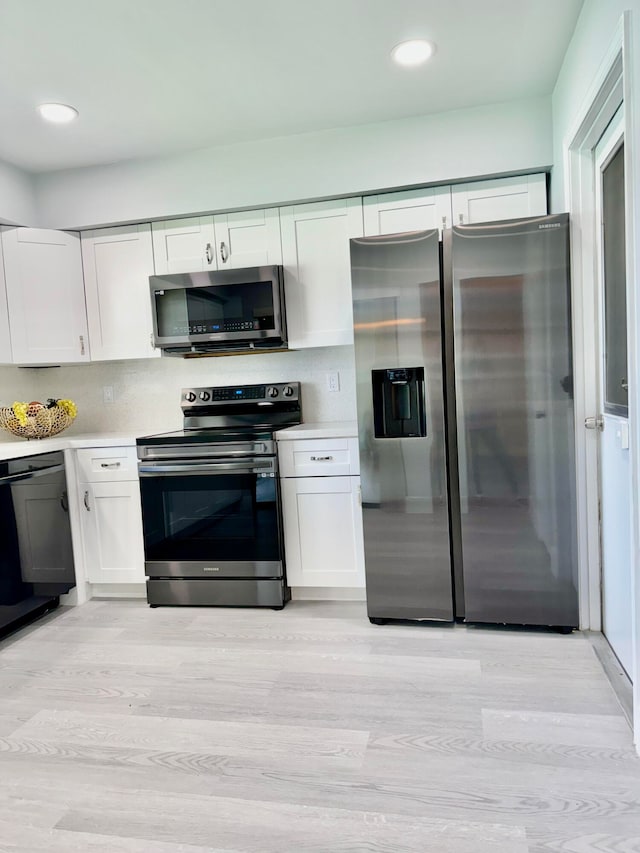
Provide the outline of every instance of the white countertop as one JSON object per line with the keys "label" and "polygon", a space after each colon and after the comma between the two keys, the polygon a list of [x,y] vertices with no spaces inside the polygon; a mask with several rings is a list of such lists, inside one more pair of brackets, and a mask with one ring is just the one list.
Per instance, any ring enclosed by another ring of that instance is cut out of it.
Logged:
{"label": "white countertop", "polygon": [[357,437],[358,433],[356,421],[341,421],[337,422],[315,423],[305,423],[276,431],[276,437],[278,441],[304,439],[316,439],[345,438]]}
{"label": "white countertop", "polygon": [[[50,438],[35,440],[12,438],[9,433],[3,432],[0,436],[0,461],[59,450],[99,447],[114,447],[135,446],[137,434],[110,433],[82,434],[68,435],[64,433]],[[341,422],[305,423],[276,431],[277,440],[349,438],[357,436],[357,423],[353,421],[339,421]]]}
{"label": "white countertop", "polygon": [[[131,434],[113,433],[87,434],[66,435],[65,433],[49,438],[34,440],[12,438],[9,433],[3,433],[0,439],[0,460],[6,460],[59,450],[98,447],[110,447],[131,446],[135,445],[136,436]],[[6,435],[9,440],[4,440]]]}

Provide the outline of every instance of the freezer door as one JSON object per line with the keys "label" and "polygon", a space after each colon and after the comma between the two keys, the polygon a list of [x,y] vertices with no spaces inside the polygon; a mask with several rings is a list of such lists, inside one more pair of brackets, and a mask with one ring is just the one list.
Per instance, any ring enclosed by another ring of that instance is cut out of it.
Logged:
{"label": "freezer door", "polygon": [[461,540],[466,621],[567,626],[578,625],[572,361],[571,354],[568,218],[567,214],[484,225],[454,227],[452,237],[452,282]]}
{"label": "freezer door", "polygon": [[437,230],[351,240],[351,249],[358,417],[368,613],[371,618],[452,620],[453,612],[445,458],[439,244]]}

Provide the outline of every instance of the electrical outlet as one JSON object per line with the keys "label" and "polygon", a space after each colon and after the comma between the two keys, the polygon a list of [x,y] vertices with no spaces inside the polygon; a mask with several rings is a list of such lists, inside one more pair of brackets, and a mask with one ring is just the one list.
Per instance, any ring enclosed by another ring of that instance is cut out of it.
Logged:
{"label": "electrical outlet", "polygon": [[114,386],[104,385],[103,388],[103,402],[106,404],[113,403],[115,398],[114,395]]}
{"label": "electrical outlet", "polygon": [[339,371],[333,371],[326,374],[328,391],[333,392],[338,392],[340,389]]}

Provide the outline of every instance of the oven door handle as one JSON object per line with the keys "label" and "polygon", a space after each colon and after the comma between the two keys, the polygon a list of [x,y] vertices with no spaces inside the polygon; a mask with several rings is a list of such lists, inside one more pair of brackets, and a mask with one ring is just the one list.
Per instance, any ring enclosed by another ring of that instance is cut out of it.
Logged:
{"label": "oven door handle", "polygon": [[275,473],[275,466],[272,460],[257,462],[217,463],[192,463],[194,462],[167,464],[141,464],[138,469],[141,477],[147,477],[160,476],[168,474],[184,474],[188,475],[197,474],[203,475],[208,474],[243,473],[257,473],[268,471]]}
{"label": "oven door handle", "polygon": [[0,485],[5,485],[17,482],[25,481],[64,470],[64,464],[59,464],[46,467],[34,469],[28,471],[0,477]]}

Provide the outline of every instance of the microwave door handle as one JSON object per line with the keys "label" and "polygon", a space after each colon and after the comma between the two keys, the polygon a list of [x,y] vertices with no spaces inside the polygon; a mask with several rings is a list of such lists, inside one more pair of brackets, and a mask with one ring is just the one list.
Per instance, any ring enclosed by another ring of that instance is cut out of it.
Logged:
{"label": "microwave door handle", "polygon": [[21,482],[65,470],[63,464],[58,465],[55,465],[0,477],[0,486],[18,482]]}

